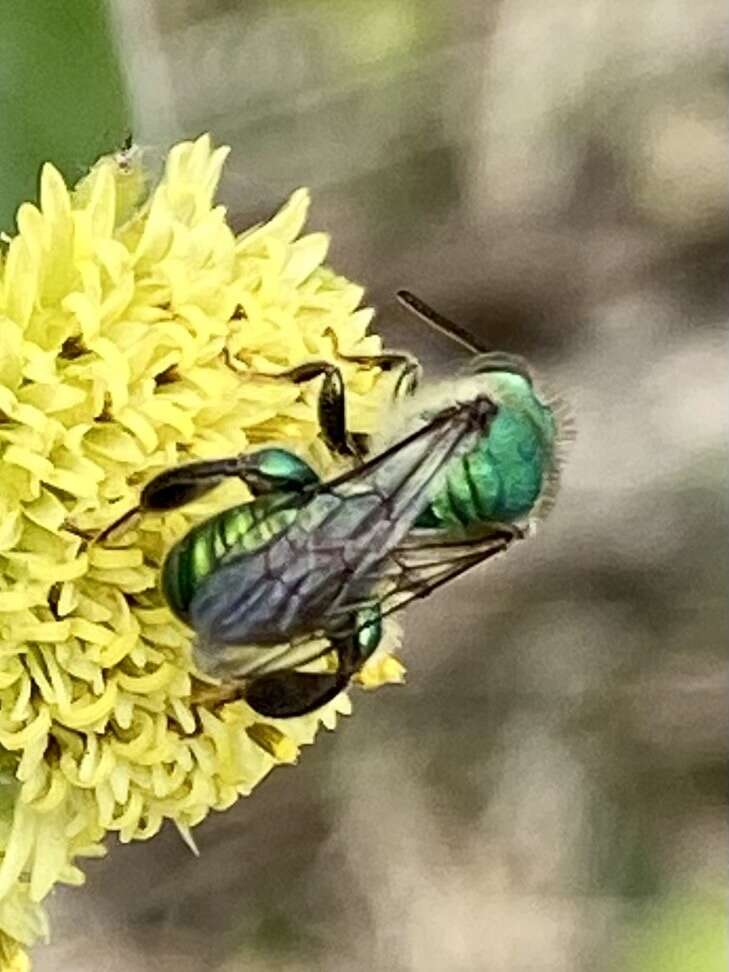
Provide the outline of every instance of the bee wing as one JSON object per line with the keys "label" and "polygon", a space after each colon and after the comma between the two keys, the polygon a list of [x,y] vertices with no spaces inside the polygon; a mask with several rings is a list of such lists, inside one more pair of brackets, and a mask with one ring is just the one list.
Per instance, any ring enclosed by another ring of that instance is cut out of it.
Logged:
{"label": "bee wing", "polygon": [[232,678],[252,678],[278,671],[304,667],[323,658],[333,650],[330,642],[322,637],[308,639],[292,644],[288,642],[272,646],[248,645],[223,645],[197,640],[194,645],[195,660],[201,669],[212,676],[225,680]]}
{"label": "bee wing", "polygon": [[526,535],[509,529],[495,528],[490,533],[478,537],[447,541],[421,531],[415,531],[409,535],[405,543],[392,552],[391,559],[398,569],[394,580],[383,587],[379,600],[382,618],[402,609],[413,600],[423,598],[471,568],[506,551],[514,541]]}
{"label": "bee wing", "polygon": [[413,530],[392,553],[404,571],[413,573],[433,567],[453,564],[464,558],[486,555],[493,556],[492,552],[495,546],[509,545],[515,540],[525,538],[529,532],[529,527],[523,528],[507,524],[503,525],[495,523],[473,535],[451,536],[441,536],[437,530]]}
{"label": "bee wing", "polygon": [[[504,530],[495,530],[487,536],[446,542],[436,536],[419,531],[411,533],[404,544],[396,549],[385,564],[371,578],[372,589],[379,588],[379,594],[373,594],[366,601],[344,604],[330,616],[332,620],[344,620],[363,608],[379,602],[383,618],[402,609],[413,600],[424,597],[471,568],[506,551],[516,537]],[[218,645],[208,647],[201,665],[206,671],[219,676],[232,675],[250,678],[306,666],[322,658],[333,650],[327,639],[319,638],[294,644],[286,643],[271,647]],[[196,644],[196,652],[199,656],[204,647]]]}
{"label": "bee wing", "polygon": [[391,551],[403,540],[433,493],[441,487],[450,459],[475,446],[497,410],[485,396],[441,411],[428,423],[363,466],[312,489],[293,522],[260,548],[241,554],[218,568],[202,583],[190,606],[190,619],[201,640],[211,645],[276,644],[332,627],[328,622],[341,606],[366,600]]}
{"label": "bee wing", "polygon": [[402,569],[393,589],[384,596],[382,602],[382,617],[401,609],[412,600],[426,597],[437,589],[473,567],[505,552],[514,541],[526,535],[521,532],[506,528],[495,527],[491,532],[477,537],[443,541],[431,535],[411,535],[406,543],[394,551],[393,558]]}

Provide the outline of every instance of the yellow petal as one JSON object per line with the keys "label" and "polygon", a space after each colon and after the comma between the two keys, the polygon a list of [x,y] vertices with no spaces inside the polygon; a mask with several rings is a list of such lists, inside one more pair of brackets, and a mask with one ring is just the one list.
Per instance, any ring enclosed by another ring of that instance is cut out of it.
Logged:
{"label": "yellow petal", "polygon": [[291,738],[278,728],[270,724],[257,722],[246,727],[246,733],[251,740],[280,763],[296,763],[299,753],[299,748]]}

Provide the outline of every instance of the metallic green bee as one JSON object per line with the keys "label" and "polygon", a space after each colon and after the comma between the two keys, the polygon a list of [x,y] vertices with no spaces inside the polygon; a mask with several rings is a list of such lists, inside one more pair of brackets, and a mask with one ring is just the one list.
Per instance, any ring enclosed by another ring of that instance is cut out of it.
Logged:
{"label": "metallic green bee", "polygon": [[[230,476],[244,479],[254,499],[224,510],[191,529],[169,552],[162,568],[161,587],[171,610],[197,633],[196,654],[202,669],[245,679],[240,694],[260,714],[281,719],[315,710],[341,692],[379,645],[383,618],[414,599],[426,596],[461,573],[509,548],[548,507],[556,491],[563,426],[556,403],[540,400],[524,359],[483,349],[461,329],[403,290],[397,296],[408,307],[473,353],[467,373],[428,392],[417,392],[419,368],[407,355],[391,354],[347,359],[385,369],[400,368],[395,394],[400,400],[386,435],[371,443],[347,430],[344,385],[339,369],[329,362],[309,362],[280,376],[299,383],[324,375],[318,410],[322,437],[334,452],[352,457],[356,467],[326,482],[304,461],[284,448],[270,448],[219,460],[194,462],[160,473],[143,488],[137,512],[171,510],[199,498]],[[299,670],[318,658],[334,653],[336,670]],[[311,637],[325,638],[324,648],[311,649]],[[121,521],[115,522],[99,539],[108,535]]]}

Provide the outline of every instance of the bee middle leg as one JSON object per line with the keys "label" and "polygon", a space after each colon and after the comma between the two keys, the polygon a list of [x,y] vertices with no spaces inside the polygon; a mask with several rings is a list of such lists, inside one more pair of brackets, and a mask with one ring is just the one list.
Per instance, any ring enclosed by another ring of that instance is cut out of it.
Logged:
{"label": "bee middle leg", "polygon": [[139,504],[109,525],[97,536],[95,542],[103,541],[134,515],[152,512],[164,512],[179,508],[205,495],[229,477],[243,480],[254,495],[275,492],[296,492],[320,482],[317,474],[304,460],[284,449],[266,448],[250,454],[246,453],[220,459],[195,461],[162,471],[145,485],[141,492]]}
{"label": "bee middle leg", "polygon": [[336,365],[324,360],[308,362],[283,372],[268,377],[279,379],[287,379],[297,384],[302,384],[323,376],[323,381],[318,400],[318,418],[321,435],[329,449],[337,455],[362,461],[363,453],[358,434],[350,433],[347,427],[345,385],[341,371]]}
{"label": "bee middle leg", "polygon": [[[329,449],[337,455],[354,459],[360,463],[364,461],[368,451],[369,437],[362,433],[350,432],[347,426],[347,415],[345,385],[341,370],[337,365],[325,360],[314,360],[276,374],[267,374],[259,376],[275,380],[282,379],[302,384],[323,376],[323,381],[318,400],[318,418],[321,436]],[[330,327],[327,332],[334,342],[335,355],[342,360],[370,367],[376,367],[387,373],[397,367],[402,369],[397,381],[393,395],[395,399],[415,393],[421,373],[420,367],[415,359],[408,355],[400,353],[385,353],[377,355],[346,355],[339,352],[336,335]],[[228,355],[228,363],[237,370],[241,370],[232,364],[232,359]]]}
{"label": "bee middle leg", "polygon": [[[334,344],[335,353],[339,359],[366,367],[377,368],[383,372],[388,373],[396,369],[400,370],[393,392],[393,398],[396,402],[400,398],[412,396],[416,392],[423,371],[416,359],[408,354],[400,352],[388,352],[372,355],[344,354],[339,350],[337,336],[330,327],[327,332]],[[369,450],[369,435],[356,433],[352,435],[356,442],[360,455],[366,454]]]}

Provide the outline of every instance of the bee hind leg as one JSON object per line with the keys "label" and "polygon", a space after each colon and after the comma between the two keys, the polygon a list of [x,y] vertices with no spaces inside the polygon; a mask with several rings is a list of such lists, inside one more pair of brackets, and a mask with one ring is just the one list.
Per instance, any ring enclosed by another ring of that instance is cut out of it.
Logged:
{"label": "bee hind leg", "polygon": [[352,678],[376,649],[381,639],[381,613],[378,605],[372,605],[361,609],[352,615],[347,633],[337,637],[330,636],[331,644],[337,656],[337,669],[333,672],[314,672],[284,671],[276,672],[253,679],[244,692],[245,701],[261,715],[273,718],[287,718],[303,715],[316,710],[345,690]]}
{"label": "bee hind leg", "polygon": [[245,700],[258,714],[271,718],[290,718],[307,714],[319,708],[334,698],[347,687],[349,676],[342,672],[326,673],[279,672],[253,680],[244,693]]}

